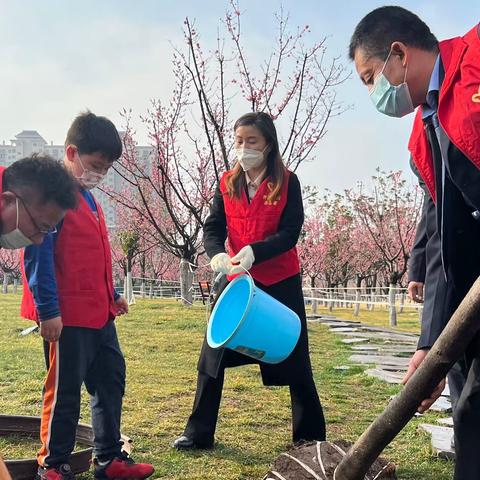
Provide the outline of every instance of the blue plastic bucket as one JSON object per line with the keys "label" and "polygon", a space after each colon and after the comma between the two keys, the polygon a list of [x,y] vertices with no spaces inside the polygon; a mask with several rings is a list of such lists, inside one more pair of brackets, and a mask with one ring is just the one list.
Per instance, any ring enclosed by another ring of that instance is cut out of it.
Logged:
{"label": "blue plastic bucket", "polygon": [[210,318],[207,331],[207,341],[210,347],[215,348],[226,347],[267,363],[278,363],[286,359],[294,349],[299,339],[301,328],[301,323],[297,314],[277,300],[257,287],[249,275],[241,275],[233,280],[224,290],[217,301]]}

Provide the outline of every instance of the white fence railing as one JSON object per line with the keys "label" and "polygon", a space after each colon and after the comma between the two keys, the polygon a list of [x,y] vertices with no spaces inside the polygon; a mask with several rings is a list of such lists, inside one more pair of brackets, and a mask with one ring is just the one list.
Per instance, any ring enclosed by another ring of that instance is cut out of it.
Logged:
{"label": "white fence railing", "polygon": [[[316,311],[319,305],[331,310],[335,308],[351,308],[357,311],[360,307],[370,310],[377,308],[391,309],[393,306],[401,312],[405,308],[420,310],[422,305],[413,302],[408,298],[406,289],[385,287],[372,289],[368,291],[364,288],[349,287],[343,288],[315,288],[304,286],[303,290],[306,304]],[[181,295],[180,281],[174,281],[132,277],[134,296],[138,298],[160,298],[181,300]],[[194,301],[202,301],[202,296],[199,284],[195,281],[192,286]],[[123,294],[123,285],[117,285],[117,291]],[[213,280],[209,281],[211,289]]]}
{"label": "white fence railing", "polygon": [[[320,306],[332,311],[336,308],[353,309],[355,315],[359,314],[360,308],[369,310],[380,309],[390,310],[391,314],[397,312],[402,313],[405,308],[417,310],[420,316],[422,312],[422,304],[413,303],[408,297],[406,289],[393,287],[378,287],[374,289],[369,289],[352,287],[328,288],[314,288],[304,285],[303,290],[306,304],[315,314]],[[133,298],[168,299],[181,300],[181,286],[179,281],[133,277]],[[198,281],[194,281],[192,288],[193,302],[202,302],[203,298],[201,289]],[[124,294],[125,282],[117,282],[116,289],[120,294]],[[17,288],[15,283],[13,290],[7,289],[8,285],[3,284],[3,293],[10,291],[16,292]],[[204,286],[203,290],[204,296],[208,295],[208,291]],[[212,288],[213,278],[209,282],[210,289]]]}
{"label": "white fence railing", "polygon": [[[146,278],[132,277],[133,289],[133,295],[138,298],[163,299],[172,299],[181,300],[181,285],[179,281],[166,280]],[[198,282],[194,282],[192,286],[194,301],[202,301],[202,296]],[[117,293],[124,294],[125,284],[124,282],[115,286]]]}
{"label": "white fence railing", "polygon": [[405,307],[419,309],[419,304],[412,302],[408,296],[405,288],[398,288],[394,287],[377,289],[371,292],[367,292],[364,288],[349,287],[345,288],[337,289],[303,287],[305,299],[310,302],[317,301],[325,306],[350,307],[357,304],[365,305],[369,307],[379,306],[390,307],[392,303],[398,307]]}

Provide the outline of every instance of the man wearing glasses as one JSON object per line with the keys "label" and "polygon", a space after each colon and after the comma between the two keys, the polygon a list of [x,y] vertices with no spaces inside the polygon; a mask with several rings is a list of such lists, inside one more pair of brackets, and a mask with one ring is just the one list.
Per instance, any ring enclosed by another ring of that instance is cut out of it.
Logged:
{"label": "man wearing glasses", "polygon": [[72,209],[77,205],[76,192],[77,188],[74,180],[61,164],[48,156],[34,155],[15,162],[7,168],[0,166],[0,248],[13,249],[19,249],[32,244],[41,244],[46,234],[55,231],[55,225],[61,221],[67,210]]}

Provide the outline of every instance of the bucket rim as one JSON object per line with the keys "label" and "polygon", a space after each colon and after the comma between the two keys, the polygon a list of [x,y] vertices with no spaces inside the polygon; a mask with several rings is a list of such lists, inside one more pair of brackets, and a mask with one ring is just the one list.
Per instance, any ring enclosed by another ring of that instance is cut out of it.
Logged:
{"label": "bucket rim", "polygon": [[[222,293],[218,299],[210,317],[207,330],[207,339],[210,347],[215,349],[223,347],[233,338],[242,326],[250,311],[254,295],[255,295],[255,285],[251,276],[245,273],[238,276],[233,280],[229,284]],[[250,288],[248,302],[241,319],[237,324],[235,328],[225,340],[221,342],[215,342],[212,337],[211,333],[212,325],[212,319],[214,316],[218,307],[230,288],[237,283],[242,281],[247,281]]]}

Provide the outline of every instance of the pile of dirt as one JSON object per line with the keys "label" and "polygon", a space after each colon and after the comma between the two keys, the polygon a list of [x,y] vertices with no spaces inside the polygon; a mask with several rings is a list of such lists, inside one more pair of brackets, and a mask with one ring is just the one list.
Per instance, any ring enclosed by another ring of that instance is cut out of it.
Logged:
{"label": "pile of dirt", "polygon": [[[344,441],[336,441],[334,442],[310,442],[295,446],[287,452],[281,454],[274,462],[272,467],[263,480],[333,480],[333,474],[336,467],[352,444]],[[396,473],[396,466],[380,456],[372,466],[365,477],[365,480],[396,480]]]}

